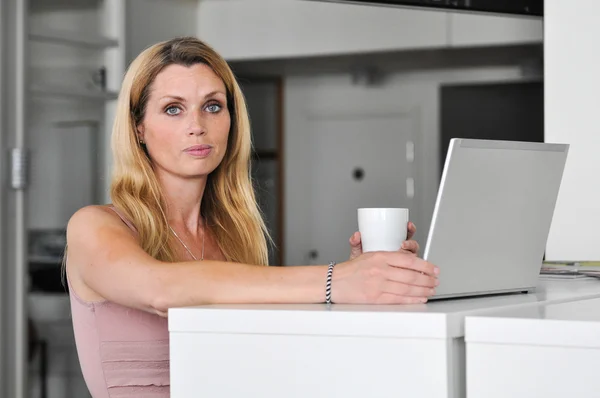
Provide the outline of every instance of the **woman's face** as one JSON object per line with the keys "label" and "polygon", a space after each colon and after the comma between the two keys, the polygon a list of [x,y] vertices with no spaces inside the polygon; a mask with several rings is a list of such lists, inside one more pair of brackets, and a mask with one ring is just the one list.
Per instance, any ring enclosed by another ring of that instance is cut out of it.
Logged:
{"label": "woman's face", "polygon": [[144,142],[151,160],[157,172],[163,172],[185,178],[193,178],[207,175],[216,169],[225,155],[231,122],[227,101],[225,84],[208,65],[196,64],[189,67],[174,64],[167,67],[158,74],[150,89],[150,93],[143,120],[138,127],[139,138]]}

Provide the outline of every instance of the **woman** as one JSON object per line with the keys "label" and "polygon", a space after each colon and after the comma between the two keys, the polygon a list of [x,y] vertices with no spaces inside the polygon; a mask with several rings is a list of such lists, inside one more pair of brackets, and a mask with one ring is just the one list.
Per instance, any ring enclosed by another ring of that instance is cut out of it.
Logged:
{"label": "woman", "polygon": [[[351,260],[334,266],[263,267],[267,264],[267,233],[256,202],[249,176],[251,148],[249,121],[243,96],[227,63],[208,46],[194,38],[181,38],[155,45],[143,52],[130,66],[121,89],[112,139],[114,170],[111,191],[113,204],[109,206],[88,206],[72,216],[67,229],[68,250],[66,268],[71,295],[73,322],[80,363],[87,385],[94,397],[169,397],[167,310],[172,307],[222,303],[424,303],[437,284],[437,268],[415,256],[419,245],[411,240],[404,243],[405,250],[392,253],[361,253],[359,234],[351,238]],[[414,234],[412,223],[408,233]]]}

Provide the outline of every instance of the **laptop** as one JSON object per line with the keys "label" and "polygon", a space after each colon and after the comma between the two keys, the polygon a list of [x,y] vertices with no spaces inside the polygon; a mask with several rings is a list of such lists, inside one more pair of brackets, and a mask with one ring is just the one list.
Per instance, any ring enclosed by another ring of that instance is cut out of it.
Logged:
{"label": "laptop", "polygon": [[462,297],[517,292],[529,292],[535,289],[538,282],[546,245],[569,148],[569,144],[558,144],[466,139],[452,139],[448,151],[423,258],[440,267],[440,284],[433,299]]}

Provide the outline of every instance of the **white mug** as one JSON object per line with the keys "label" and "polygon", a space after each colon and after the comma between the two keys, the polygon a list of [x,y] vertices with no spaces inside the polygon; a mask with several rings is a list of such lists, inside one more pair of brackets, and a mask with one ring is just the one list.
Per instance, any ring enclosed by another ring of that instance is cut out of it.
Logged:
{"label": "white mug", "polygon": [[362,247],[363,252],[380,251],[396,251],[400,250],[402,244],[407,238],[407,233],[409,218],[409,210],[406,208],[360,208],[358,211],[358,228],[361,235]]}

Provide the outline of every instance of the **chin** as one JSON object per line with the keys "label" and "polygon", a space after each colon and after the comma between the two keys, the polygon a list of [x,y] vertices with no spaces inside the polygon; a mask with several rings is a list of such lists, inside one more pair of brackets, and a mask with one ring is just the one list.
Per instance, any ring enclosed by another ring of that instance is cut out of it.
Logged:
{"label": "chin", "polygon": [[189,178],[205,178],[215,170],[215,168],[203,168],[199,170],[198,169],[194,170],[190,170],[188,173],[184,173],[185,176]]}
{"label": "chin", "polygon": [[202,159],[202,162],[195,161],[185,164],[179,169],[181,174],[182,175],[188,178],[200,178],[205,177],[214,172],[219,166],[222,163],[216,159]]}

